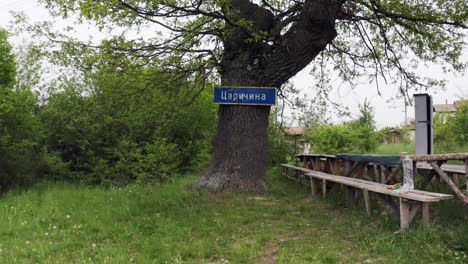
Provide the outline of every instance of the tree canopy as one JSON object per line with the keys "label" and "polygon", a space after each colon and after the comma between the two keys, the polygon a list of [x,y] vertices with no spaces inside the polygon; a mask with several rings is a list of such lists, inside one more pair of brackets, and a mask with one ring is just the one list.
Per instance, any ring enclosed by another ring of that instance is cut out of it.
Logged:
{"label": "tree canopy", "polygon": [[[133,62],[143,64],[154,63],[180,70],[188,74],[201,74],[205,76],[217,69],[218,74],[227,68],[232,58],[226,56],[237,56],[243,49],[259,50],[261,55],[248,62],[252,73],[263,76],[263,82],[279,87],[292,76],[309,64],[311,60],[320,54],[320,60],[315,63],[317,72],[323,70],[325,64],[337,71],[343,79],[351,82],[363,77],[376,81],[394,82],[404,92],[411,86],[427,86],[440,84],[437,80],[420,78],[415,72],[417,65],[422,61],[443,64],[445,70],[462,70],[466,65],[460,61],[468,18],[468,8],[465,1],[372,0],[298,1],[198,0],[182,1],[112,0],[103,1],[51,0],[41,0],[55,16],[68,17],[77,13],[81,19],[92,20],[102,29],[115,27],[140,31],[139,37],[131,39],[119,34],[99,45],[101,49],[132,56]],[[85,46],[76,46],[79,50]],[[228,49],[234,51],[227,54]]]}

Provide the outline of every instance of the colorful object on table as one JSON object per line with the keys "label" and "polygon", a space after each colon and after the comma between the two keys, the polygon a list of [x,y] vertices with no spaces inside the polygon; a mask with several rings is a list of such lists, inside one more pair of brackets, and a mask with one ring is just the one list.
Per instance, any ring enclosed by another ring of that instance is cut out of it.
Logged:
{"label": "colorful object on table", "polygon": [[401,188],[401,183],[398,182],[392,185],[387,185],[387,189],[392,190],[396,190]]}

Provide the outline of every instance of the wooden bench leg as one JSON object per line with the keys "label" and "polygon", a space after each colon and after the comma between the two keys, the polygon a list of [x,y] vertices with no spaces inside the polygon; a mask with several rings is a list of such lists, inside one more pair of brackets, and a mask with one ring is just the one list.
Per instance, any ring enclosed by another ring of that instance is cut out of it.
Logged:
{"label": "wooden bench leg", "polygon": [[428,226],[429,224],[429,203],[422,202],[418,202],[411,204],[411,201],[408,200],[403,198],[400,198],[400,221],[401,229],[403,230],[408,229],[410,224],[420,209],[421,209],[422,213],[422,225],[424,226]]}
{"label": "wooden bench leg", "polygon": [[400,198],[400,228],[403,230],[405,230],[409,228],[410,222],[410,205],[408,201],[406,199]]}
{"label": "wooden bench leg", "polygon": [[370,217],[372,215],[372,211],[370,199],[368,190],[364,188],[363,190],[365,206],[366,207],[367,215]]}

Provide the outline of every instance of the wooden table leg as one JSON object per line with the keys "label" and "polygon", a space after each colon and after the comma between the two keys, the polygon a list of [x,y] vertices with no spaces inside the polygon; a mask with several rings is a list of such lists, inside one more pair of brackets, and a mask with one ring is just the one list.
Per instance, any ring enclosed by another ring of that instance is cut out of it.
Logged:
{"label": "wooden table leg", "polygon": [[326,194],[327,190],[326,187],[326,181],[324,178],[322,181],[322,195],[324,200],[326,198]]}
{"label": "wooden table leg", "polygon": [[318,180],[312,177],[310,177],[311,181],[311,190],[312,196],[317,196],[318,194]]}
{"label": "wooden table leg", "polygon": [[429,226],[430,222],[429,207],[429,203],[424,203],[423,201],[422,206],[422,225],[425,226]]}
{"label": "wooden table leg", "polygon": [[365,206],[366,207],[367,215],[370,217],[372,213],[371,204],[368,190],[365,187],[363,190]]}

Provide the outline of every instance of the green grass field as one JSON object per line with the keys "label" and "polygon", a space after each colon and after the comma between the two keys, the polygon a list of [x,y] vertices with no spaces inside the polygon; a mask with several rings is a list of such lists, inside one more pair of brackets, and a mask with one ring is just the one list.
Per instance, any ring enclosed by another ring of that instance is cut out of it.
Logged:
{"label": "green grass field", "polygon": [[[457,214],[453,216],[443,215],[436,206],[431,228],[422,229],[417,222],[407,233],[397,232],[399,223],[377,210],[372,218],[367,218],[362,207],[346,207],[337,191],[326,201],[310,197],[307,188],[279,177],[276,169],[270,172],[270,192],[263,194],[216,194],[192,190],[191,185],[195,177],[178,178],[163,186],[133,186],[120,189],[104,189],[58,184],[43,184],[25,192],[10,192],[0,199],[0,263],[242,263],[468,263],[468,224]],[[461,210],[461,205],[445,202],[440,207],[453,206],[453,210]]]}

